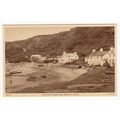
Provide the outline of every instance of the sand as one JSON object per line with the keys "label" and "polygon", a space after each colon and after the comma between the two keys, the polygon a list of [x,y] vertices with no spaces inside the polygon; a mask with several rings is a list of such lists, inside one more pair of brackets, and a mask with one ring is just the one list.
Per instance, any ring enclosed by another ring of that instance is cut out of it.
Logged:
{"label": "sand", "polygon": [[[75,79],[81,75],[87,72],[87,70],[82,68],[80,69],[75,69],[65,68],[57,67],[53,65],[51,66],[50,64],[47,68],[46,66],[41,67],[33,66],[33,65],[29,63],[30,64],[26,63],[27,64],[23,63],[25,64],[22,64],[18,65],[20,64],[14,65],[12,64],[11,68],[9,64],[9,67],[5,70],[8,71],[14,71],[21,72],[20,74],[16,74],[11,76],[12,77],[8,76],[6,78],[6,88],[7,92],[13,92],[18,91],[16,92],[20,91],[25,88],[31,87],[35,87],[40,85],[41,84],[49,84],[57,82],[63,82],[70,81]],[[36,79],[36,80],[31,81],[27,81],[28,78],[32,76],[37,78]],[[45,79],[40,76],[44,74],[43,73],[48,77]],[[12,83],[10,83],[10,80],[12,80]]]}
{"label": "sand", "polygon": [[87,72],[87,70],[85,69],[80,68],[82,69],[74,69],[62,68],[58,68],[54,70],[57,71],[60,75],[61,73],[61,80],[59,81],[63,82],[70,81],[75,79],[79,76]]}

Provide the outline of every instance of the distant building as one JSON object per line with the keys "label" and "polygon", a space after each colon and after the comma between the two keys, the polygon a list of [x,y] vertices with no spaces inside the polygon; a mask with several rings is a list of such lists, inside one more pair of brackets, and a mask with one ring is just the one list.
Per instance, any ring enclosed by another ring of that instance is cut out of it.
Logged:
{"label": "distant building", "polygon": [[63,52],[63,55],[61,56],[57,56],[58,61],[59,63],[63,63],[72,62],[79,59],[79,57],[77,53],[78,52],[70,53]]}
{"label": "distant building", "polygon": [[31,55],[30,60],[33,62],[39,63],[40,62],[44,62],[45,59],[46,61],[46,57],[41,56],[43,55],[36,54],[35,55]]}
{"label": "distant building", "polygon": [[94,65],[92,66],[96,65],[100,65],[103,66],[103,64],[107,62],[107,64],[108,62],[111,67],[114,66],[115,60],[115,50],[112,46],[109,51],[104,51],[102,48],[98,51],[97,51],[94,49],[93,49],[91,54],[87,57],[85,57],[85,62],[86,62],[90,65]]}

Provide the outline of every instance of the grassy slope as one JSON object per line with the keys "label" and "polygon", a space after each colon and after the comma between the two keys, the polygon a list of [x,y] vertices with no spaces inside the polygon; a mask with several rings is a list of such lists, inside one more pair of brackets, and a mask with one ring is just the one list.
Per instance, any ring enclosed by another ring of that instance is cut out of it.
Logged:
{"label": "grassy slope", "polygon": [[[67,93],[76,92],[74,93],[79,92],[77,93],[83,92],[81,93],[86,92],[114,92],[115,90],[114,86],[115,82],[114,69],[112,68],[108,69],[102,68],[98,69],[94,69],[83,75],[72,81],[66,82],[61,83],[61,82],[50,84],[42,84],[37,87],[31,88],[27,88],[22,90],[21,92],[26,93],[47,93],[45,92],[50,93],[48,92],[56,93],[54,92],[63,93]],[[104,74],[107,72],[109,74]]]}

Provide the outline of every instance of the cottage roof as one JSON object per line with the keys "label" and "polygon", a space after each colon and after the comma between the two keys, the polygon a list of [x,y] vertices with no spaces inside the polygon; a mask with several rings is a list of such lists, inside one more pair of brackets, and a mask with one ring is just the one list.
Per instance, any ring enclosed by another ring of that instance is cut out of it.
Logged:
{"label": "cottage roof", "polygon": [[69,56],[78,55],[74,53],[66,53],[62,55]]}
{"label": "cottage roof", "polygon": [[92,53],[89,55],[90,57],[95,56],[103,56],[109,52],[107,51],[102,51],[104,52],[97,51],[93,53]]}

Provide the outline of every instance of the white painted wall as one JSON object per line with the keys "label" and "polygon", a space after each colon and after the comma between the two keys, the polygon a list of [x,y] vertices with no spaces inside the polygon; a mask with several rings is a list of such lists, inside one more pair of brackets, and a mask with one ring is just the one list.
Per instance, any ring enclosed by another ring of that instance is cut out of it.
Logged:
{"label": "white painted wall", "polygon": [[111,67],[112,66],[113,66],[115,62],[115,52],[113,47],[113,49],[109,48],[111,49],[107,52],[109,53],[107,53],[103,56],[102,57],[100,56],[94,56],[90,57],[90,56],[85,58],[85,62],[86,62],[90,65],[99,65],[103,66],[103,64],[107,61]]}
{"label": "white painted wall", "polygon": [[58,61],[61,63],[65,63],[74,61],[79,59],[79,57],[76,52],[74,53],[66,53],[64,52],[62,56],[58,58]]}

